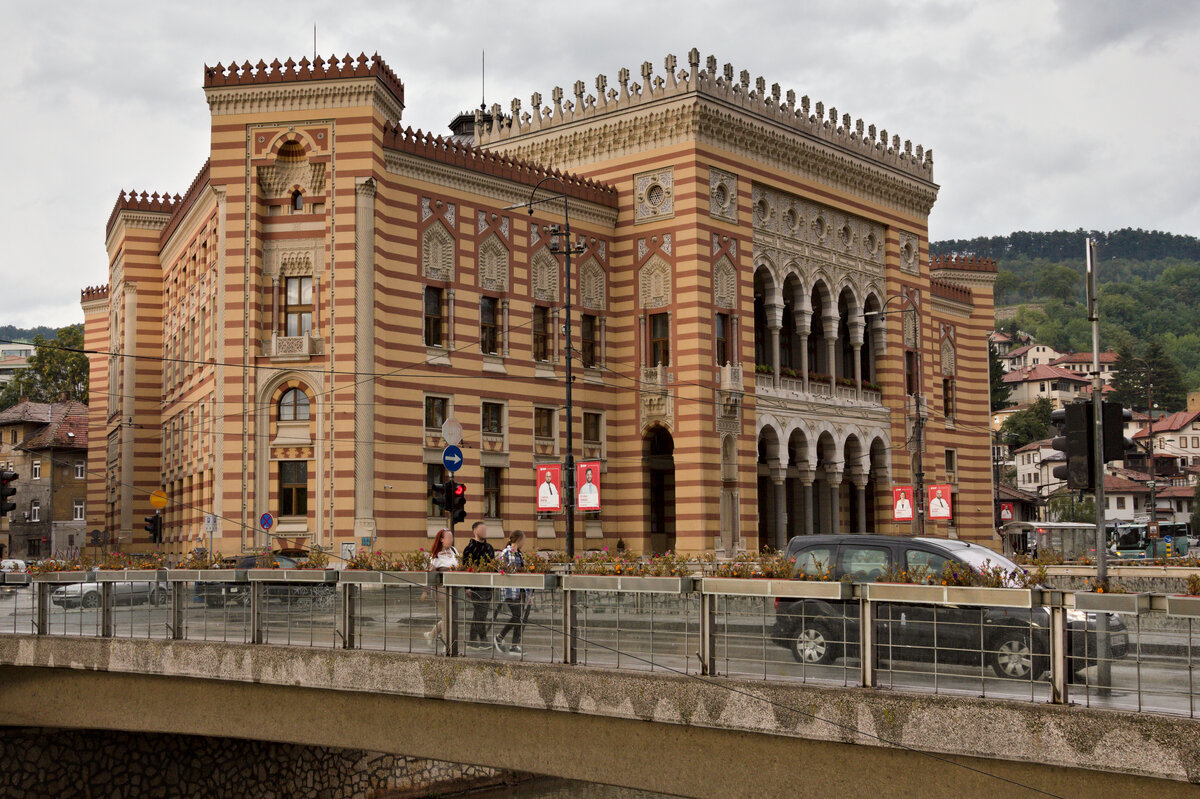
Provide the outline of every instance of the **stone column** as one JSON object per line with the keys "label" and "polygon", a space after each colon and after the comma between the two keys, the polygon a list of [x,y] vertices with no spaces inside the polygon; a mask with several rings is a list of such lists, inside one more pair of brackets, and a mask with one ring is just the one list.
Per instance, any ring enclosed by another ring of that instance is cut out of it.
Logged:
{"label": "stone column", "polygon": [[802,534],[811,536],[814,532],[814,498],[813,485],[815,477],[815,471],[811,469],[800,469],[798,479],[800,484],[803,501],[803,519]]}
{"label": "stone column", "polygon": [[853,472],[850,476],[851,482],[855,489],[855,496],[858,527],[854,532],[861,534],[868,532],[866,528],[866,489],[868,482],[868,474],[863,471]]}
{"label": "stone column", "polygon": [[455,289],[448,288],[446,294],[446,304],[447,308],[446,317],[446,333],[447,349],[451,351],[455,349],[455,338],[454,334],[455,326]]}
{"label": "stone column", "polygon": [[[312,311],[310,335],[314,338],[319,337],[320,301],[320,275],[314,274],[312,278]],[[326,352],[328,352],[328,347],[331,342],[327,342],[326,347]]]}
{"label": "stone column", "polygon": [[780,340],[779,335],[782,328],[782,318],[783,308],[782,304],[767,306],[767,320],[771,350],[770,354],[773,373],[773,384],[777,389],[780,384]]}
{"label": "stone column", "polygon": [[782,550],[786,547],[787,541],[786,479],[786,468],[776,466],[771,468],[771,477],[774,487],[774,510],[775,524],[774,535],[776,548]]}
{"label": "stone column", "polygon": [[[800,340],[800,374],[804,390],[807,394],[809,390],[809,377],[810,365],[808,361],[808,342],[811,325],[811,311],[806,309],[796,309],[794,313],[796,330]],[[811,480],[809,485],[811,489]]]}
{"label": "stone column", "polygon": [[861,315],[851,322],[849,329],[851,345],[853,349],[854,369],[854,378],[856,389],[856,399],[862,400],[863,378],[861,368],[861,354],[865,325]]}
{"label": "stone column", "polygon": [[501,302],[502,338],[502,345],[501,349],[502,357],[509,358],[509,302],[507,298],[503,298]]}
{"label": "stone column", "polygon": [[[643,313],[638,315],[638,340],[637,345],[643,356],[639,359],[644,366],[654,367],[657,365],[648,363],[650,355],[648,337],[647,339],[646,315]],[[643,378],[639,375],[639,381]]]}
{"label": "stone column", "polygon": [[273,339],[278,335],[283,335],[286,331],[282,325],[282,320],[280,314],[280,278],[278,274],[272,275],[272,305],[270,326],[271,338]]}
{"label": "stone column", "polygon": [[833,470],[828,467],[826,469],[826,477],[829,487],[828,493],[830,505],[830,513],[829,517],[830,521],[831,532],[840,533],[840,487],[843,477],[842,472]]}
{"label": "stone column", "polygon": [[831,396],[836,396],[837,362],[837,335],[838,317],[827,317],[823,320],[827,351],[827,360],[830,372]]}

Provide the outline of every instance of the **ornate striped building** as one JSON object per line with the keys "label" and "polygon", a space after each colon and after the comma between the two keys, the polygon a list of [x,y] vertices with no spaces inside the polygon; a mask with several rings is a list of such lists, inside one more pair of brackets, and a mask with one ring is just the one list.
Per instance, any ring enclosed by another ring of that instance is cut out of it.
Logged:
{"label": "ornate striped building", "polygon": [[[184,196],[122,192],[107,225],[108,285],[83,290],[87,346],[110,354],[92,359],[89,469],[108,476],[90,495],[88,527],[104,527],[126,547],[145,548],[149,492],[166,488],[165,548],[180,553],[207,541],[205,514],[216,516],[215,548],[227,552],[267,540],[257,521],[265,511],[277,518],[273,533],[322,545],[414,549],[440,525],[426,487],[441,476],[441,422],[451,416],[462,422],[469,518],[486,517],[493,531],[524,528],[540,547],[563,548],[564,518],[535,513],[535,464],[563,460],[565,363],[574,358],[574,454],[601,463],[602,510],[577,516],[577,549],[625,543],[633,549],[733,552],[811,531],[914,532],[891,521],[891,487],[917,479],[954,486],[955,519],[926,525],[927,532],[990,541],[992,532],[986,336],[991,327],[993,262],[928,257],[927,219],[937,194],[929,151],[743,74],[692,51],[684,68],[670,55],[661,76],[645,63],[638,83],[623,69],[613,87],[600,75],[593,95],[576,81],[573,100],[556,88],[550,97],[457,119],[454,136],[436,137],[401,127],[404,87],[379,57],[205,67],[204,87],[211,113],[211,156]],[[521,209],[539,180],[553,173],[547,196],[562,187],[577,245],[569,282],[548,226],[562,223],[563,201]],[[570,283],[574,348],[568,354],[561,328]]]}

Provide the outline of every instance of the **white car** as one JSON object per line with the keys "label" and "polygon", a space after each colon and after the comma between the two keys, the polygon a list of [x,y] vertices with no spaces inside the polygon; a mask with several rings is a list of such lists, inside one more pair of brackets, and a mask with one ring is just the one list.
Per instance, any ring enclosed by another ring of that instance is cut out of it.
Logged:
{"label": "white car", "polygon": [[4,573],[19,572],[26,572],[26,564],[23,560],[15,559],[4,559],[0,561],[0,572]]}
{"label": "white car", "polygon": [[[116,604],[137,604],[148,603],[154,605],[166,604],[168,593],[165,585],[144,581],[111,583],[114,587],[114,600]],[[50,595],[53,604],[66,608],[74,607],[95,608],[101,605],[101,583],[72,583],[58,588]]]}

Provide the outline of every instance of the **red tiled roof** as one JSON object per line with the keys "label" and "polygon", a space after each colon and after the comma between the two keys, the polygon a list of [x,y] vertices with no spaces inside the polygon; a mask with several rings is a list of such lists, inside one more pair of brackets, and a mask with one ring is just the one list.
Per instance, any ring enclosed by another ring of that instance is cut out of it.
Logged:
{"label": "red tiled roof", "polygon": [[1148,493],[1149,489],[1142,483],[1112,475],[1105,475],[1104,482],[1105,491],[1110,492],[1133,493]]}
{"label": "red tiled roof", "polygon": [[88,406],[76,400],[45,406],[50,409],[49,417],[44,426],[27,437],[19,444],[19,448],[27,451],[56,448],[71,449],[86,449],[88,444]]}
{"label": "red tiled roof", "polygon": [[[1176,432],[1185,428],[1200,416],[1200,411],[1180,411],[1162,417],[1153,421],[1153,428],[1155,433]],[[1131,436],[1135,439],[1144,439],[1149,435],[1150,423],[1146,426]]]}
{"label": "red tiled roof", "polygon": [[1088,382],[1088,378],[1084,377],[1077,373],[1058,367],[1045,364],[1040,364],[1008,372],[1002,378],[1005,383],[1016,383],[1042,380],[1063,379],[1079,382]]}
{"label": "red tiled roof", "polygon": [[29,422],[46,424],[50,422],[52,405],[45,403],[31,402],[27,400],[0,412],[0,425]]}
{"label": "red tiled roof", "polygon": [[[1063,363],[1078,363],[1091,364],[1093,359],[1092,353],[1088,352],[1081,353],[1072,353],[1064,355],[1051,362],[1051,365],[1057,365]],[[1103,352],[1099,353],[1100,363],[1115,363],[1118,357],[1115,352]]]}
{"label": "red tiled roof", "polygon": [[1015,348],[1000,357],[1005,359],[1009,359],[1025,353],[1032,349],[1034,345],[1032,344],[1025,344],[1025,345]]}
{"label": "red tiled roof", "polygon": [[1050,446],[1052,439],[1049,438],[1031,442],[1015,450],[1014,453],[1036,450]]}

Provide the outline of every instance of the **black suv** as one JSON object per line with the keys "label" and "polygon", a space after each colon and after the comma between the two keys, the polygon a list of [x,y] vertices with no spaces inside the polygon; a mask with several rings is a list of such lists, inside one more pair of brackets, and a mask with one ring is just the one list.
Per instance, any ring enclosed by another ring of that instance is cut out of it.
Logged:
{"label": "black suv", "polygon": [[[960,607],[881,602],[877,608],[876,637],[880,659],[914,661],[936,659],[941,663],[979,664],[981,656],[1001,678],[1026,680],[1040,677],[1049,667],[1049,612],[1046,608]],[[959,540],[868,535],[819,535],[793,537],[785,553],[809,574],[831,568],[835,580],[848,576],[854,582],[876,582],[890,569],[927,569],[930,575],[939,575],[948,561],[977,571],[997,565],[1007,571],[1021,568],[1007,558],[984,547]],[[776,616],[771,635],[775,643],[790,650],[796,660],[808,665],[829,664],[843,656],[858,656],[859,612],[857,602],[776,599]],[[1117,614],[1089,614],[1068,612],[1070,669],[1073,674],[1095,663],[1097,619],[1108,625],[1112,658],[1123,658],[1128,652],[1128,630]]]}
{"label": "black suv", "polygon": [[[335,588],[331,585],[320,583],[309,584],[299,583],[270,583],[271,590],[268,594],[268,600],[279,600],[294,604],[308,602],[312,608],[325,610],[333,607],[335,602]],[[248,605],[250,596],[250,585],[245,583],[197,582],[195,586],[195,598],[210,608],[218,608],[230,604]],[[220,567],[241,570],[261,568],[258,555],[244,555],[230,565]],[[276,567],[281,569],[296,568],[297,563],[294,559],[274,552],[272,556]]]}

